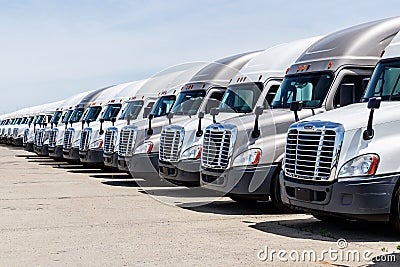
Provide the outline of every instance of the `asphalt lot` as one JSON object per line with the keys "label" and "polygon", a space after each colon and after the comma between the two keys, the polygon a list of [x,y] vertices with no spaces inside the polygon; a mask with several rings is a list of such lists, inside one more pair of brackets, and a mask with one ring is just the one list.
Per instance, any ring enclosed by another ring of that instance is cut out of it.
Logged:
{"label": "asphalt lot", "polygon": [[[204,196],[192,197],[185,193],[186,189],[164,186],[155,188],[143,181],[139,183],[124,174],[113,173],[55,161],[19,149],[0,146],[0,209],[1,213],[0,228],[0,266],[121,266],[156,265],[185,266],[189,265],[240,266],[285,265],[330,266],[361,266],[367,264],[378,266],[399,266],[400,258],[397,254],[400,239],[383,224],[322,222],[307,214],[280,214],[267,203],[244,205],[222,198],[205,205],[184,205],[188,203],[202,203]],[[360,252],[360,260],[341,261],[339,254],[350,250]],[[316,251],[317,261],[301,261],[301,256],[297,257],[296,251],[301,255],[305,250]],[[397,263],[380,263],[377,255],[394,255]],[[338,260],[325,254],[323,260],[318,260],[323,250],[338,250]],[[336,245],[339,238],[346,238],[347,246],[341,249]],[[367,263],[363,258],[364,251],[369,258],[374,258],[375,263]],[[282,250],[281,259],[271,251]],[[265,255],[271,256],[264,262]],[[266,245],[269,253],[264,253]]]}

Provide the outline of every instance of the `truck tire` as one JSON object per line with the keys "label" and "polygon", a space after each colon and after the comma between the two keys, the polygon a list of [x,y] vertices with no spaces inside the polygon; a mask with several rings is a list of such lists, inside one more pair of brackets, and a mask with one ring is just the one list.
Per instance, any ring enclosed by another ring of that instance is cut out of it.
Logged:
{"label": "truck tire", "polygon": [[399,185],[395,191],[394,196],[392,201],[391,206],[390,223],[393,229],[398,233],[400,233],[400,187]]}
{"label": "truck tire", "polygon": [[284,204],[282,201],[280,188],[279,175],[279,170],[278,173],[274,175],[271,182],[270,189],[270,197],[273,205],[275,209],[281,212],[286,213],[294,213],[300,211],[300,209],[294,207],[289,205]]}

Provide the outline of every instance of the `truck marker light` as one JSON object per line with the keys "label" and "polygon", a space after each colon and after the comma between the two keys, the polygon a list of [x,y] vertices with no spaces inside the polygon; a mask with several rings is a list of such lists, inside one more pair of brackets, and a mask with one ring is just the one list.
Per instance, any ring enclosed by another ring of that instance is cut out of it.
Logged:
{"label": "truck marker light", "polygon": [[262,75],[260,75],[258,80],[260,81],[262,79]]}
{"label": "truck marker light", "polygon": [[306,69],[308,72],[309,68],[310,70],[311,64],[309,64]]}
{"label": "truck marker light", "polygon": [[204,83],[202,88],[205,88],[206,84]]}
{"label": "truck marker light", "polygon": [[245,81],[247,78],[248,77],[244,77],[243,81]]}
{"label": "truck marker light", "polygon": [[332,65],[333,67],[333,63],[331,60],[328,64],[327,68],[330,69],[331,69]]}
{"label": "truck marker light", "polygon": [[385,50],[382,50],[380,57],[383,57],[384,53],[385,55]]}
{"label": "truck marker light", "polygon": [[232,80],[231,78],[228,83],[229,85],[232,81]]}
{"label": "truck marker light", "polygon": [[239,76],[237,79],[237,84],[239,82],[240,78]]}
{"label": "truck marker light", "polygon": [[290,68],[291,67],[287,68],[285,74],[287,74],[289,72]]}

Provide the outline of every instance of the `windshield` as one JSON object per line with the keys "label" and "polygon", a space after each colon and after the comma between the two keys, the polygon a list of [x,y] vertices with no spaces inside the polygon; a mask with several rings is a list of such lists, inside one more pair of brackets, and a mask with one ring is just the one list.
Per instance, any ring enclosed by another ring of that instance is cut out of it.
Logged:
{"label": "windshield", "polygon": [[21,124],[27,124],[28,119],[29,118],[26,117],[22,118]]}
{"label": "windshield", "polygon": [[138,119],[137,118],[144,104],[144,101],[140,100],[136,100],[138,101],[134,101],[127,103],[119,119],[122,120],[123,120],[127,119],[127,115],[130,115],[132,120]]}
{"label": "windshield", "polygon": [[118,114],[121,109],[122,105],[120,104],[109,104],[103,114],[101,118],[105,120],[106,121],[111,121],[112,118],[116,118]]}
{"label": "windshield", "polygon": [[383,101],[396,101],[400,100],[400,61],[391,61],[389,62],[382,62],[378,64],[369,83],[368,87],[363,98],[363,101],[368,101],[369,98],[374,97],[381,97]]}
{"label": "windshield", "polygon": [[62,113],[61,111],[56,111],[52,117],[50,121],[50,123],[56,123],[60,120]]}
{"label": "windshield", "polygon": [[263,88],[263,83],[247,83],[245,84],[238,84],[229,86],[221,102],[219,107],[221,112],[226,112],[247,113],[252,112],[257,102]]}
{"label": "windshield", "polygon": [[103,107],[97,106],[93,107],[90,107],[84,118],[85,121],[88,122],[92,122],[97,120],[97,118],[101,112],[102,108]]}
{"label": "windshield", "polygon": [[290,108],[291,103],[294,101],[302,101],[303,108],[315,108],[320,106],[324,100],[330,87],[333,80],[333,74],[329,72],[322,72],[324,73],[307,74],[293,75],[285,77],[272,103],[272,108]]}
{"label": "windshield", "polygon": [[150,112],[155,116],[153,117],[167,116],[170,111],[174,103],[176,98],[175,95],[170,95],[168,96],[163,96],[159,98],[153,107],[152,111]]}
{"label": "windshield", "polygon": [[61,119],[62,123],[66,124],[66,122],[67,124],[69,120],[71,116],[71,115],[73,112],[73,110],[68,110],[68,111],[64,113]]}
{"label": "windshield", "polygon": [[[73,123],[79,122],[81,120],[84,110],[83,108],[77,108],[79,109],[75,109],[72,114],[69,121]],[[65,123],[68,122],[67,120]]]}
{"label": "windshield", "polygon": [[195,91],[189,91],[181,92],[178,97],[171,111],[175,114],[180,115],[192,115],[196,114],[201,104],[203,99],[206,94],[206,90],[197,90]]}
{"label": "windshield", "polygon": [[37,124],[41,124],[44,120],[44,115],[39,115],[41,116],[37,116],[35,122]]}

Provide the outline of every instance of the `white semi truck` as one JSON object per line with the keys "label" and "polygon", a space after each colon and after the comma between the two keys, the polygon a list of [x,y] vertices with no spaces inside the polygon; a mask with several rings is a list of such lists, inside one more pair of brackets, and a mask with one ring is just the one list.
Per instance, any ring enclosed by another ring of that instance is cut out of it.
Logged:
{"label": "white semi truck", "polygon": [[[153,93],[157,96],[157,100],[153,105],[150,112],[150,118],[146,119],[149,115],[147,111],[140,114],[134,110],[124,113],[117,125],[107,129],[105,137],[104,165],[114,168],[118,168],[118,151],[121,157],[132,154],[135,147],[134,144],[139,140],[145,138],[149,132],[147,128],[150,122],[152,128],[150,136],[159,133],[160,123],[164,124],[165,118],[175,101],[176,96],[180,91],[181,84],[186,82],[200,69],[206,64],[202,62],[194,62],[179,65],[168,68],[158,73],[142,84],[137,96],[130,105],[141,111],[137,108],[143,106],[149,106],[145,103],[150,95],[154,99]],[[129,126],[127,119],[129,113]],[[125,166],[123,163],[121,166]]]}
{"label": "white semi truck", "polygon": [[[90,93],[84,97],[78,105],[76,105],[75,109],[71,115],[69,122],[65,126],[64,134],[62,136],[62,155],[65,160],[72,162],[79,162],[79,150],[81,131],[85,127],[85,123],[83,120],[89,111],[90,105],[103,91],[108,89],[111,86],[99,89],[98,89]],[[57,143],[55,150],[56,156],[58,156],[59,144]]]}
{"label": "white semi truck", "polygon": [[50,103],[41,105],[34,108],[35,111],[33,115],[35,116],[31,125],[28,125],[29,127],[25,129],[24,133],[23,144],[24,147],[26,151],[32,152],[34,151],[35,135],[36,131],[37,131],[43,127],[45,127],[50,120],[56,108],[55,107],[59,105],[59,101],[54,103]]}
{"label": "white semi truck", "polygon": [[288,130],[286,150],[283,172],[281,174],[281,190],[284,203],[308,210],[316,217],[323,220],[331,220],[336,217],[360,220],[385,221],[390,222],[396,231],[400,233],[400,168],[398,157],[400,146],[398,140],[399,134],[396,130],[400,124],[398,113],[400,108],[400,34],[397,35],[386,49],[383,59],[378,63],[361,103],[356,104],[334,111],[312,117],[294,124]]}
{"label": "white semi truck", "polygon": [[[223,98],[219,104],[219,111],[218,120],[220,123],[227,119],[250,113],[258,106],[266,106],[270,104],[279,86],[282,81],[286,71],[307,48],[322,37],[316,37],[279,45],[272,47],[257,55],[241,68],[237,74],[232,79]],[[205,128],[213,123],[213,116],[209,115],[201,114],[199,118],[188,119],[181,125],[184,129],[184,135],[180,151],[174,158],[167,158],[163,160],[160,170],[160,176],[165,179],[178,185],[199,186],[200,182],[200,157],[202,150],[202,141],[204,136]]]}
{"label": "white semi truck", "polygon": [[210,125],[206,130],[203,146],[201,180],[203,187],[226,194],[236,201],[242,201],[271,200],[276,207],[285,209],[280,197],[279,175],[285,149],[286,139],[286,133],[290,125],[296,120],[305,118],[319,113],[343,107],[349,104],[359,101],[365,89],[366,83],[386,47],[400,29],[400,18],[395,18],[366,23],[335,32],[326,36],[307,49],[301,57],[291,66],[274,99],[270,109],[256,108],[254,112],[243,116],[227,120],[223,123]]}
{"label": "white semi truck", "polygon": [[177,133],[181,136],[175,136],[176,140],[167,138],[170,143],[164,145],[173,151],[175,146],[180,146],[179,140],[183,138],[182,125],[186,121],[196,115],[200,111],[208,113],[211,108],[216,106],[222,98],[230,79],[236,74],[238,70],[252,58],[260,52],[250,52],[232,56],[209,63],[196,72],[180,89],[176,100],[167,119],[163,115],[155,123],[150,116],[151,125],[142,124],[139,128],[137,138],[135,138],[132,153],[128,155],[119,155],[119,169],[129,170],[133,177],[148,178],[158,178],[159,160],[159,149],[163,139],[163,133],[170,132],[169,134]]}

